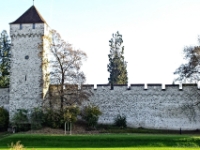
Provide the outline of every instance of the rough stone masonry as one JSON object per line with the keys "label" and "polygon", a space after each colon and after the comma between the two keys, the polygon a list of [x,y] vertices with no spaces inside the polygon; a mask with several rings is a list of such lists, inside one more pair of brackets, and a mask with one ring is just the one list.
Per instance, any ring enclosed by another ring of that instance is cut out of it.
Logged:
{"label": "rough stone masonry", "polygon": [[[145,89],[143,84],[132,84],[129,89],[127,86],[114,86],[114,90],[110,90],[110,85],[97,85],[97,89],[94,89],[94,85],[89,85],[89,89],[93,94],[89,99],[89,101],[85,101],[81,106],[91,105],[95,105],[99,107],[102,112],[102,114],[99,119],[99,123],[108,124],[113,124],[114,120],[117,115],[124,115],[127,119],[127,123],[129,127],[139,127],[155,129],[168,129],[179,130],[180,128],[184,130],[193,130],[200,129],[200,111],[199,107],[189,107],[199,100],[199,97],[197,85],[191,84],[187,84],[183,85],[182,89],[179,89],[179,85],[167,85],[163,90],[160,84],[149,84],[147,88]],[[38,101],[33,101],[33,99],[25,99],[21,98],[18,105],[22,105],[21,108],[26,109],[31,109],[31,105],[36,107],[43,101],[39,98]],[[9,89],[0,89],[0,106],[6,106],[7,109],[10,105],[9,100]]]}
{"label": "rough stone masonry", "polygon": [[147,89],[145,89],[144,85],[132,84],[127,90],[127,86],[115,86],[114,90],[110,90],[110,85],[97,85],[97,89],[93,89],[93,85],[91,85],[91,89],[94,95],[90,97],[90,101],[85,103],[84,105],[92,104],[98,106],[103,113],[99,119],[99,123],[108,124],[113,124],[114,120],[117,115],[122,115],[126,116],[128,126],[137,128],[139,127],[157,129],[169,129],[178,130],[181,128],[185,130],[192,130],[200,128],[200,107],[190,107],[199,100],[199,96],[198,92],[197,85],[191,84],[187,84],[183,85],[182,89],[179,89],[179,85],[167,85],[163,90],[161,84],[149,84]]}

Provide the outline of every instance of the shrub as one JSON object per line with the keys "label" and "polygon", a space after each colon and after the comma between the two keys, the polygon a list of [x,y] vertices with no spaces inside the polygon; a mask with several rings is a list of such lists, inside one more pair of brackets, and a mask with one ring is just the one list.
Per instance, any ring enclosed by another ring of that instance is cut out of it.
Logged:
{"label": "shrub", "polygon": [[37,129],[35,130],[40,129],[42,128],[42,124],[43,124],[45,120],[44,119],[44,114],[42,110],[38,108],[34,108],[30,116],[31,122],[31,128],[33,129]]}
{"label": "shrub", "polygon": [[11,146],[10,150],[25,150],[24,147],[20,142],[21,141],[17,141],[16,144],[11,143],[10,148]]}
{"label": "shrub", "polygon": [[72,122],[72,123],[77,121],[77,117],[80,112],[79,107],[78,107],[75,105],[71,106],[67,106],[64,111],[64,120],[67,122]]}
{"label": "shrub", "polygon": [[59,111],[54,110],[50,109],[46,109],[44,115],[44,125],[52,128],[60,128],[62,127],[64,123],[63,116],[61,116]]}
{"label": "shrub", "polygon": [[122,115],[124,116],[121,115],[118,115],[114,120],[114,124],[117,126],[121,128],[126,128],[127,126],[127,125],[126,122],[127,124],[126,120],[126,116]]}
{"label": "shrub", "polygon": [[18,131],[26,131],[30,129],[30,124],[28,119],[27,114],[28,111],[24,109],[18,109],[16,113],[15,112],[14,116],[12,120],[14,126],[15,125]]}
{"label": "shrub", "polygon": [[75,106],[77,105],[73,105],[71,106],[67,106],[64,111],[64,119],[66,123],[67,121],[68,125],[68,129],[70,132],[71,135],[72,125],[73,123],[77,121],[77,117],[80,112],[79,107]]}
{"label": "shrub", "polygon": [[88,126],[94,128],[92,129],[96,128],[96,126],[98,121],[99,115],[100,115],[102,114],[98,107],[93,105],[89,106],[86,106],[83,111],[83,119],[86,120]]}
{"label": "shrub", "polygon": [[7,128],[9,123],[9,114],[7,110],[2,107],[0,107],[0,131],[4,131],[8,129]]}

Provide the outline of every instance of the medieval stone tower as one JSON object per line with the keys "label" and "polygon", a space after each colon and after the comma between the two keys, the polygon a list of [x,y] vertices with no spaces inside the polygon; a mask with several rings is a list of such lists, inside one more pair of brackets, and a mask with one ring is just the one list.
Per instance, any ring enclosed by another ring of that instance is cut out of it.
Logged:
{"label": "medieval stone tower", "polygon": [[10,87],[10,116],[12,117],[14,113],[18,109],[25,109],[30,110],[36,107],[41,107],[45,96],[48,90],[49,84],[49,77],[48,60],[49,48],[51,41],[51,31],[46,22],[37,10],[35,6],[32,6],[21,16],[15,21],[10,24],[10,34],[13,45],[11,51],[11,64]]}

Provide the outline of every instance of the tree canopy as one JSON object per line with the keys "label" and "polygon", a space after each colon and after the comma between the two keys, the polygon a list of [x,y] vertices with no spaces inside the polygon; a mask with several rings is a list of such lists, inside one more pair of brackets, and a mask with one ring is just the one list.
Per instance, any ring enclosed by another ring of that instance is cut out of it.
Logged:
{"label": "tree canopy", "polygon": [[[183,51],[184,53],[184,58],[186,61],[186,63],[180,65],[179,68],[178,67],[174,73],[175,75],[176,73],[179,77],[175,80],[177,80],[185,82],[198,82],[200,78],[200,46],[188,46],[190,47],[185,47]],[[200,38],[199,41],[200,43]]]}

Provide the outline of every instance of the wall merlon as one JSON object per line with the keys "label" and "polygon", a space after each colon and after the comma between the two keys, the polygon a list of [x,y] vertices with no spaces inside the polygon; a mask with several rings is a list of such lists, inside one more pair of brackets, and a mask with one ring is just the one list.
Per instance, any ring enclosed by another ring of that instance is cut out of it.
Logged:
{"label": "wall merlon", "polygon": [[181,85],[177,84],[167,84],[164,86],[169,87],[179,87]]}
{"label": "wall merlon", "polygon": [[127,87],[129,85],[125,84],[115,84],[112,86],[121,87],[119,86],[123,87],[126,86]]}
{"label": "wall merlon", "polygon": [[130,84],[130,86],[134,87],[135,86],[145,86],[145,84]]}
{"label": "wall merlon", "polygon": [[83,87],[94,87],[94,84],[84,84]]}
{"label": "wall merlon", "polygon": [[85,84],[81,86],[83,87],[82,88],[85,90],[89,89],[93,90],[97,90],[96,89],[94,84]]}
{"label": "wall merlon", "polygon": [[97,87],[105,86],[106,87],[111,86],[108,84],[97,84]]}
{"label": "wall merlon", "polygon": [[184,86],[193,86],[197,87],[197,84],[188,84],[184,83],[184,84],[181,85]]}
{"label": "wall merlon", "polygon": [[162,84],[152,83],[148,84],[147,85],[146,90],[153,90],[156,91],[154,90],[158,91],[158,90],[162,91]]}

